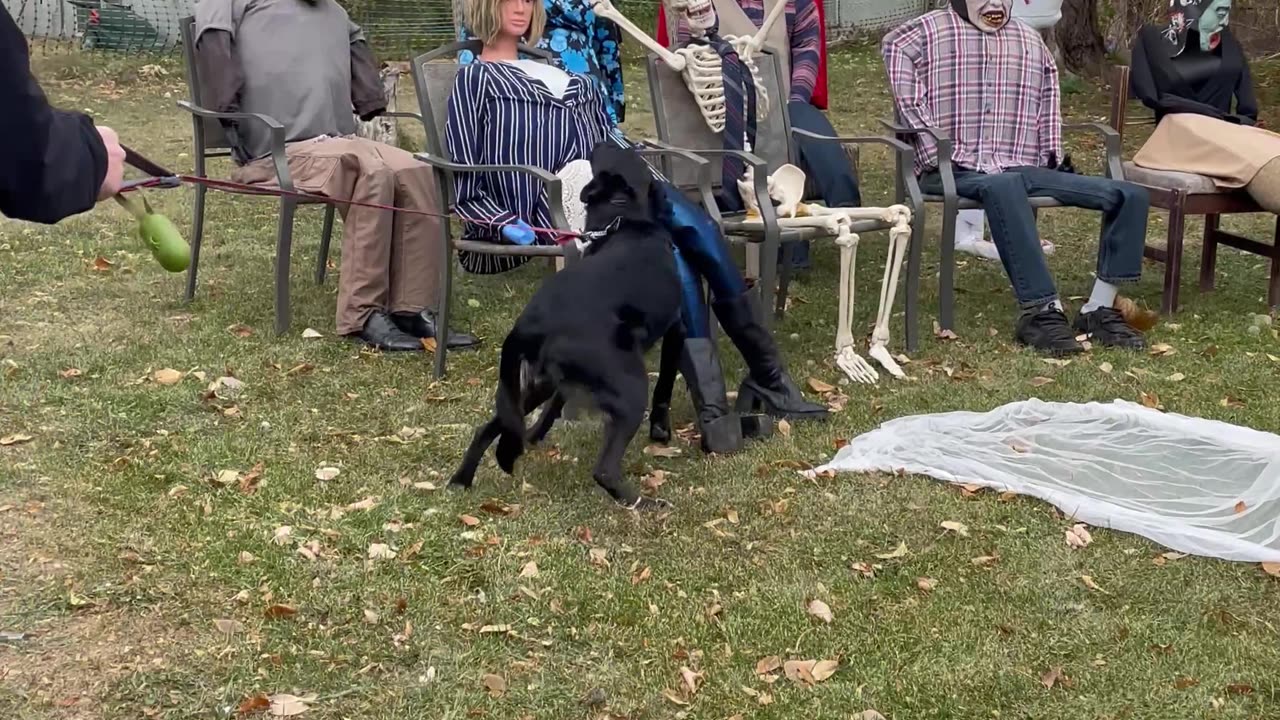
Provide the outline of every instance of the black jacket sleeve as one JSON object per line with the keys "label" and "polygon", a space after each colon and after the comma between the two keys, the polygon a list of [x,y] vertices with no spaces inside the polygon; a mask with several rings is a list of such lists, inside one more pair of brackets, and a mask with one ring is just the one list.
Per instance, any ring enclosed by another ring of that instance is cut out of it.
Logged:
{"label": "black jacket sleeve", "polygon": [[51,107],[30,71],[26,40],[6,9],[0,5],[0,87],[0,177],[0,213],[11,218],[50,224],[92,208],[107,171],[106,149],[91,119],[82,114],[57,110]]}
{"label": "black jacket sleeve", "polygon": [[210,29],[202,32],[195,42],[196,48],[195,56],[200,84],[201,100],[207,109],[217,112],[237,112],[240,108],[240,97],[244,82],[241,66],[233,54],[233,41],[231,33],[223,30]]}
{"label": "black jacket sleeve", "polygon": [[1159,92],[1154,79],[1148,54],[1150,50],[1146,37],[1146,31],[1144,27],[1138,34],[1131,52],[1130,71],[1130,89],[1132,96],[1139,100],[1150,109],[1156,110],[1158,105]]}
{"label": "black jacket sleeve", "polygon": [[1236,102],[1236,114],[1250,119],[1252,124],[1256,124],[1258,115],[1258,105],[1252,84],[1252,80],[1247,57],[1241,51],[1239,54],[1242,62],[1242,66],[1234,93]]}
{"label": "black jacket sleeve", "polygon": [[353,107],[357,116],[366,121],[370,120],[386,111],[387,103],[378,64],[372,50],[364,39],[360,39],[351,43],[351,90]]}

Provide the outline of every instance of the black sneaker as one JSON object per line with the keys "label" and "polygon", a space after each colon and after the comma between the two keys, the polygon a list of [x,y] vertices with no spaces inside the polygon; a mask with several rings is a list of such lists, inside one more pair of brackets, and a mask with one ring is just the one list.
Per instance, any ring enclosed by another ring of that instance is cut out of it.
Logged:
{"label": "black sneaker", "polygon": [[1113,308],[1103,307],[1087,313],[1082,313],[1077,316],[1074,326],[1078,332],[1090,335],[1093,340],[1102,346],[1132,349],[1142,349],[1146,347],[1145,340],[1141,333],[1126,322],[1119,311]]}
{"label": "black sneaker", "polygon": [[1037,310],[1027,310],[1018,318],[1015,334],[1016,340],[1043,353],[1054,355],[1065,355],[1083,352],[1084,348],[1075,338],[1076,334],[1071,328],[1064,313],[1053,306],[1049,305]]}

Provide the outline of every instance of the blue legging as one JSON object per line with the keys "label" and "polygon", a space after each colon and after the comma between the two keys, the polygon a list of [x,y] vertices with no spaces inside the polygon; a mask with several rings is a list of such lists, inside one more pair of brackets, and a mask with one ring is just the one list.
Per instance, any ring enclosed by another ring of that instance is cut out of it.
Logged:
{"label": "blue legging", "polygon": [[729,299],[740,295],[746,291],[746,285],[730,254],[730,249],[719,228],[706,211],[669,183],[665,181],[662,186],[671,211],[667,222],[675,242],[675,255],[682,286],[682,309],[688,336],[694,338],[710,337],[709,315],[702,291],[701,278],[705,279],[715,299]]}

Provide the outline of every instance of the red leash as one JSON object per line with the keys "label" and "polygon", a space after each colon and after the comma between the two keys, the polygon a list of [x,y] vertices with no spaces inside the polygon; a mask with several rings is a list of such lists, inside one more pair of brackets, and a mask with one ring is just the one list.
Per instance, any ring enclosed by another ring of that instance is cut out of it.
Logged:
{"label": "red leash", "polygon": [[[463,222],[494,227],[503,227],[502,223],[467,219],[448,214],[351,200],[342,200],[311,193],[250,185],[233,181],[171,173],[126,147],[126,162],[152,175],[153,177],[127,183],[119,192],[124,193],[147,187],[175,187],[180,183],[202,185],[212,189],[243,194],[265,195],[279,197],[289,197],[324,204],[355,206],[446,219],[457,219]],[[552,228],[530,227],[533,232],[550,236],[555,243],[563,245],[583,236],[577,232]]]}

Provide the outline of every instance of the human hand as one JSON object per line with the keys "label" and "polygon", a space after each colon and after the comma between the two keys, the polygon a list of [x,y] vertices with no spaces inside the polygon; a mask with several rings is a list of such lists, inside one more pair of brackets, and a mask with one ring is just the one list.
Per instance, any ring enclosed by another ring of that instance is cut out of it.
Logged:
{"label": "human hand", "polygon": [[517,220],[515,223],[502,226],[501,233],[504,239],[514,244],[521,245],[532,245],[535,239],[535,234],[532,228],[524,220]]}
{"label": "human hand", "polygon": [[106,148],[107,156],[107,170],[97,198],[99,200],[104,200],[118,194],[123,184],[123,178],[125,159],[125,152],[115,131],[108,127],[98,125],[97,129]]}

